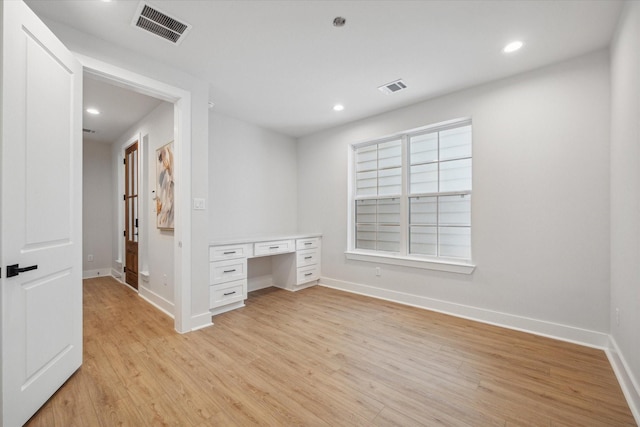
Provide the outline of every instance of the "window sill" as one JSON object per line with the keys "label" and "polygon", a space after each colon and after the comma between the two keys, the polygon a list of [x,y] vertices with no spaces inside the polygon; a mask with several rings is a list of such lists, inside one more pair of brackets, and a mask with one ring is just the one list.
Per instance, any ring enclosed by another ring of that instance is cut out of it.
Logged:
{"label": "window sill", "polygon": [[424,269],[449,272],[463,274],[472,274],[476,266],[472,264],[461,262],[438,260],[429,260],[415,257],[388,255],[350,251],[346,251],[345,255],[347,259],[361,261],[379,263]]}

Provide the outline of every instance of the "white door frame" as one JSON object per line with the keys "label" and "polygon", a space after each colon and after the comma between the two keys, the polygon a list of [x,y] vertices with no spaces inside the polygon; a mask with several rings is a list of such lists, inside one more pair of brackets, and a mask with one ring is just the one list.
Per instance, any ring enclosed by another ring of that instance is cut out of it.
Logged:
{"label": "white door frame", "polygon": [[100,80],[172,103],[174,107],[174,157],[176,177],[175,198],[174,259],[174,328],[182,334],[191,331],[191,170],[191,93],[187,91],[87,56],[74,53],[83,66],[84,72]]}

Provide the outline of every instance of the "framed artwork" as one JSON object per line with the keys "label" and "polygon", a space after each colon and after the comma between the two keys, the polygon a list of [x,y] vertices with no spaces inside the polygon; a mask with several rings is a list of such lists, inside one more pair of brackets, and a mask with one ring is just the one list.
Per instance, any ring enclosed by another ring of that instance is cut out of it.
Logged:
{"label": "framed artwork", "polygon": [[173,141],[156,150],[156,200],[157,228],[165,230],[174,230],[174,173],[173,150]]}

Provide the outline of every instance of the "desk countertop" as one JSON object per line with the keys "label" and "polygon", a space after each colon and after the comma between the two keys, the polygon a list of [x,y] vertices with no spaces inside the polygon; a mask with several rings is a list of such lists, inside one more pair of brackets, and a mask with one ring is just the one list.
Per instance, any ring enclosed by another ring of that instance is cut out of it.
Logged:
{"label": "desk countertop", "polygon": [[322,237],[322,233],[297,233],[295,234],[273,234],[256,236],[233,238],[225,238],[213,240],[209,242],[209,246],[214,246],[238,244],[257,243],[262,242],[282,240],[289,240],[309,238]]}

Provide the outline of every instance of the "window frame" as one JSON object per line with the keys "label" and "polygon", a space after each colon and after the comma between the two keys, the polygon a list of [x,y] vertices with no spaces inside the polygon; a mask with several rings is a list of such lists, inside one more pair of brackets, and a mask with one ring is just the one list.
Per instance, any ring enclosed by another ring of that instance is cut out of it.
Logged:
{"label": "window frame", "polygon": [[[473,129],[471,118],[461,118],[400,132],[396,134],[348,145],[348,206],[347,249],[345,253],[347,259],[420,268],[466,274],[471,274],[476,266],[472,263],[473,252],[468,259],[414,254],[410,254],[410,229],[411,225],[410,210],[410,202],[413,197],[441,197],[449,195],[472,195],[472,189],[461,191],[447,191],[432,193],[419,193],[411,194],[410,189],[411,166],[410,161],[410,139],[417,136],[470,125]],[[401,140],[401,194],[393,196],[386,195],[364,196],[356,196],[357,187],[356,150],[368,146],[381,144],[395,140]],[[396,252],[356,248],[357,227],[356,216],[356,205],[358,200],[379,200],[399,197],[400,201],[400,250]],[[470,252],[472,245],[473,225],[470,220]],[[471,168],[473,171],[473,154],[469,158],[472,163]],[[438,169],[442,161],[438,158]]]}

